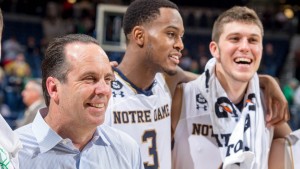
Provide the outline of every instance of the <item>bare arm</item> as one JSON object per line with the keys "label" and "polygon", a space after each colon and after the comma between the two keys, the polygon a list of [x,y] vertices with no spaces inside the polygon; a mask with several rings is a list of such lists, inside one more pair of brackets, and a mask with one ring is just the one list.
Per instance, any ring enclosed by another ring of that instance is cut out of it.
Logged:
{"label": "bare arm", "polygon": [[288,109],[288,103],[285,97],[282,92],[280,87],[278,83],[272,76],[266,75],[259,75],[260,86],[264,94],[267,106],[267,118],[266,118],[268,126],[280,124],[289,120],[290,116]]}
{"label": "bare arm", "polygon": [[173,141],[175,130],[176,128],[181,115],[182,101],[183,93],[183,89],[182,84],[180,84],[176,87],[172,102],[171,113],[171,127],[172,135],[172,139]]}
{"label": "bare arm", "polygon": [[177,84],[178,85],[179,83],[183,83],[191,81],[196,79],[199,75],[188,71],[185,71],[178,66],[177,67],[177,72],[176,74],[172,76],[165,74],[165,78],[170,91],[173,97]]}
{"label": "bare arm", "polygon": [[288,124],[285,122],[286,123],[279,124],[275,126],[274,127],[274,133],[273,140],[279,138],[284,138],[292,132],[292,131]]}
{"label": "bare arm", "polygon": [[285,140],[284,138],[280,138],[280,139],[273,140],[272,145],[270,150],[269,159],[268,165],[269,169],[285,169],[285,147]]}
{"label": "bare arm", "polygon": [[290,161],[287,160],[290,159],[285,157],[288,155],[286,151],[288,147],[287,148],[286,142],[286,138],[284,138],[292,132],[292,131],[287,123],[281,123],[283,124],[276,125],[274,128],[274,135],[272,143],[270,150],[269,159],[269,169],[287,169],[286,166],[286,165],[290,166],[291,165]]}

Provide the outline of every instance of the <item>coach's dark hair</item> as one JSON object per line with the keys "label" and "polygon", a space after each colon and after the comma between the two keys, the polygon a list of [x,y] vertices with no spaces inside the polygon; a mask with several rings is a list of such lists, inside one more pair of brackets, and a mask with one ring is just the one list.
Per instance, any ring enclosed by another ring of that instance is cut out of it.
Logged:
{"label": "coach's dark hair", "polygon": [[123,22],[123,28],[127,43],[129,39],[128,39],[127,35],[131,33],[131,32],[135,26],[144,24],[145,23],[149,23],[157,18],[160,14],[159,8],[171,8],[175,9],[179,11],[179,9],[177,5],[172,2],[168,0],[135,0],[128,6],[127,10],[124,15]]}
{"label": "coach's dark hair", "polygon": [[50,97],[46,86],[46,81],[48,77],[53,77],[57,79],[62,83],[66,82],[68,73],[71,69],[70,65],[67,61],[65,55],[65,46],[68,44],[77,42],[84,43],[93,43],[99,45],[98,41],[92,37],[82,34],[72,34],[60,37],[59,37],[52,40],[49,44],[46,50],[44,59],[43,59],[41,67],[42,71],[42,83],[43,93],[46,105],[49,106],[50,101]]}

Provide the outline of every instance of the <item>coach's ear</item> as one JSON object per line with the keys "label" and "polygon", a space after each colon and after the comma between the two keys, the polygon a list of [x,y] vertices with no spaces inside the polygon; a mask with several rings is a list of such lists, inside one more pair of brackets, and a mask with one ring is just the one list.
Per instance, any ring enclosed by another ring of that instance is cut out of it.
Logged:
{"label": "coach's ear", "polygon": [[213,42],[210,42],[209,48],[212,55],[214,57],[215,57],[218,61],[220,57],[219,54],[219,50],[218,46],[216,42],[212,41]]}
{"label": "coach's ear", "polygon": [[136,26],[133,28],[132,35],[133,33],[133,38],[137,45],[141,47],[145,46],[144,45],[144,35],[145,37],[144,31],[145,33],[144,27],[140,26]]}
{"label": "coach's ear", "polygon": [[47,91],[50,97],[49,100],[51,97],[53,101],[57,104],[59,104],[59,99],[60,91],[59,93],[60,87],[60,83],[56,78],[52,77],[48,77],[46,80],[46,85]]}

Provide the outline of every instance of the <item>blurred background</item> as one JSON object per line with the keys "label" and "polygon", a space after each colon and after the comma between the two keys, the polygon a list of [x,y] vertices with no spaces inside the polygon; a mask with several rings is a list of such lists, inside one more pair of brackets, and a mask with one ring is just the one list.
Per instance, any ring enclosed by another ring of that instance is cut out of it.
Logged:
{"label": "blurred background", "polygon": [[[12,128],[16,128],[16,120],[23,118],[26,107],[22,99],[22,92],[28,79],[41,77],[40,65],[46,48],[49,41],[56,36],[72,33],[82,33],[90,35],[96,38],[97,34],[96,26],[99,21],[97,18],[97,6],[104,4],[127,6],[132,0],[61,0],[47,1],[25,0],[0,0],[0,6],[3,12],[4,18],[4,28],[2,36],[2,47],[0,73],[0,112],[11,126]],[[299,85],[300,77],[300,0],[190,0],[172,0],[179,6],[184,21],[185,27],[184,43],[185,47],[180,65],[183,69],[198,73],[202,73],[207,60],[211,57],[208,47],[212,26],[214,21],[221,12],[235,5],[245,5],[256,10],[263,23],[265,30],[263,59],[258,73],[265,74],[269,74],[277,79],[289,103],[290,111],[292,115],[290,123],[293,130],[300,128],[300,89]],[[108,55],[111,60],[121,61],[124,52],[107,50]]]}

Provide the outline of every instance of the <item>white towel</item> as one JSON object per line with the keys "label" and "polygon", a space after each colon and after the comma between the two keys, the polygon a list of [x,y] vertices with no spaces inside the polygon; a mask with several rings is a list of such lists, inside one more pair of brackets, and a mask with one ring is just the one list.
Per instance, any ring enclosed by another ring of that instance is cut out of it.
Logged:
{"label": "white towel", "polygon": [[211,58],[207,64],[205,70],[205,76],[202,76],[203,80],[201,80],[201,92],[210,105],[211,118],[213,127],[213,132],[217,135],[222,146],[219,146],[220,151],[223,162],[223,169],[233,169],[237,168],[246,169],[268,169],[268,155],[270,144],[270,131],[266,128],[265,124],[263,108],[260,96],[259,80],[257,74],[255,74],[248,84],[248,88],[244,98],[244,106],[242,112],[229,100],[227,95],[217,78],[215,74],[215,68],[216,62],[215,58]]}

